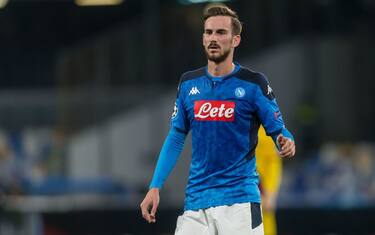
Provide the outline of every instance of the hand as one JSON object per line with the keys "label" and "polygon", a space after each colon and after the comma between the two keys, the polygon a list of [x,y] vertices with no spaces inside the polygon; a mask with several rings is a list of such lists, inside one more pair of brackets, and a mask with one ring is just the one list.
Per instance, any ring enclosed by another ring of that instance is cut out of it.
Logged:
{"label": "hand", "polygon": [[[153,188],[149,190],[144,199],[140,205],[140,206],[142,213],[143,218],[150,223],[155,223],[156,221],[156,212],[159,204],[160,198],[159,193],[159,189],[157,188]],[[151,212],[150,210],[151,208]]]}
{"label": "hand", "polygon": [[295,142],[289,138],[285,137],[281,134],[277,137],[277,141],[278,143],[280,148],[279,150],[279,154],[283,157],[285,157],[290,158],[294,156],[296,151],[295,148]]}

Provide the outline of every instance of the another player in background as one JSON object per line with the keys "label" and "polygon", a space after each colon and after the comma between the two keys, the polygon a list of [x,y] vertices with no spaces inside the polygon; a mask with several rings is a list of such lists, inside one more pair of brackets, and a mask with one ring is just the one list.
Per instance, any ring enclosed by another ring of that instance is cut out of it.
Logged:
{"label": "another player in background", "polygon": [[[284,157],[292,157],[295,153],[295,146],[292,134],[286,129],[271,87],[264,75],[244,67],[237,63],[233,63],[234,50],[240,43],[242,26],[236,13],[228,7],[222,5],[209,7],[204,14],[204,21],[203,44],[207,59],[207,66],[183,74],[180,80],[177,97],[171,123],[171,128],[162,148],[149,190],[141,204],[142,215],[149,223],[156,222],[156,213],[159,203],[159,191],[175,165],[182,150],[187,133],[192,131],[192,158],[188,183],[186,190],[184,213],[178,217],[175,235],[263,235],[263,226],[260,207],[260,194],[258,186],[258,175],[255,168],[255,150],[259,125],[263,124],[267,133],[279,147],[280,155]],[[185,53],[190,53],[187,45]]]}
{"label": "another player in background", "polygon": [[276,207],[276,201],[278,192],[282,177],[282,161],[280,157],[272,139],[266,135],[265,129],[261,126],[258,133],[258,144],[256,150],[256,160],[257,170],[259,174],[261,195],[264,230],[264,235],[277,235],[277,226],[275,213]]}

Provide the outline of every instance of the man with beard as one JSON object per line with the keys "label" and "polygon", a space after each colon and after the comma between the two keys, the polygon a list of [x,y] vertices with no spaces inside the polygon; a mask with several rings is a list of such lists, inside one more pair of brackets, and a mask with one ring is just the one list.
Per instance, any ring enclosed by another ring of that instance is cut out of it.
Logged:
{"label": "man with beard", "polygon": [[255,166],[255,149],[257,142],[257,134],[260,124],[263,124],[267,134],[272,137],[277,146],[282,157],[292,157],[295,153],[295,146],[292,134],[286,129],[272,90],[265,76],[233,62],[234,49],[240,44],[242,26],[236,13],[225,5],[215,5],[206,9],[204,15],[204,21],[203,44],[207,58],[207,66],[183,74],[181,78],[174,110],[171,121],[171,128],[161,150],[149,191],[140,205],[143,217],[150,223],[156,222],[156,213],[159,203],[159,191],[173,168],[182,150],[187,133],[192,130],[192,156],[189,179],[186,191],[184,214],[178,217],[175,235],[264,235],[260,206],[260,194],[258,186],[258,176]]}

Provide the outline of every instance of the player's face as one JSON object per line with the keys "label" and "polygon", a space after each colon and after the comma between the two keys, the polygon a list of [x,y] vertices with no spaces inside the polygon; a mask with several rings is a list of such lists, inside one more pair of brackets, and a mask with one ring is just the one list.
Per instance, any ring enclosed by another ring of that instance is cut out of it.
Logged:
{"label": "player's face", "polygon": [[228,16],[214,16],[209,18],[205,21],[203,37],[203,43],[208,60],[212,61],[216,63],[219,63],[225,60],[228,56],[239,43],[240,39],[240,35],[233,35],[232,31],[231,18]]}

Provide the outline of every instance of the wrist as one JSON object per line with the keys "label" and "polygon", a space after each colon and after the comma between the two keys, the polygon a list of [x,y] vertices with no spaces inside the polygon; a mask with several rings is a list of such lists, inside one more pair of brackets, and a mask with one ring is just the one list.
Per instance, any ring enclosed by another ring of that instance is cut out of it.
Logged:
{"label": "wrist", "polygon": [[153,187],[149,189],[149,191],[158,192],[160,191],[160,189],[155,187]]}

